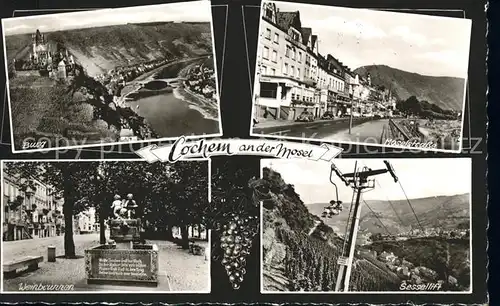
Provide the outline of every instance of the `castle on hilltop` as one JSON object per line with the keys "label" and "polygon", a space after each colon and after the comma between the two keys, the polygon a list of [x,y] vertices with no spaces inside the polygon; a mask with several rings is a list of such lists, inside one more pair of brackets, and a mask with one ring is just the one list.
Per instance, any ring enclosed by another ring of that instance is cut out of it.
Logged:
{"label": "castle on hilltop", "polygon": [[41,33],[38,28],[35,33],[32,34],[31,46],[28,48],[28,52],[23,52],[24,56],[22,55],[13,59],[15,71],[25,71],[29,74],[29,71],[38,72],[43,76],[48,76],[63,79],[72,71],[75,65],[75,60],[66,47],[58,42],[50,42],[43,33]]}
{"label": "castle on hilltop", "polygon": [[32,34],[32,49],[29,56],[30,61],[35,64],[40,64],[38,63],[46,64],[52,60],[50,43],[49,45],[45,39],[45,35],[42,34],[37,28],[36,33]]}

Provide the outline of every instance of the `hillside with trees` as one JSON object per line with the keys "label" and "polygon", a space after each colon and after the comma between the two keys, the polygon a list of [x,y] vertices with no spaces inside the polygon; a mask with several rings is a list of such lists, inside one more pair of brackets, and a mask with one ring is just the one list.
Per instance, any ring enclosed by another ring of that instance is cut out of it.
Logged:
{"label": "hillside with trees", "polygon": [[369,73],[372,84],[377,87],[382,86],[387,89],[390,89],[397,99],[402,101],[406,100],[414,95],[419,101],[426,101],[444,110],[462,111],[465,93],[464,89],[465,81],[463,78],[426,76],[397,69],[384,65],[369,65],[355,69],[354,72],[365,78]]}
{"label": "hillside with trees", "polygon": [[[441,196],[411,199],[411,202],[421,224],[426,228],[439,228],[443,230],[453,230],[461,227],[461,224],[466,223],[468,228],[470,213],[470,193],[450,196]],[[392,233],[396,234],[410,231],[413,228],[419,227],[414,215],[406,199],[389,201],[387,200],[365,200],[373,211],[363,207],[361,213],[360,228],[372,234],[387,234],[386,229]],[[347,219],[348,211],[344,210],[334,218],[325,219],[325,223],[335,229],[344,230]],[[321,215],[324,207],[328,205],[327,203],[306,204],[308,209],[313,215]],[[384,227],[379,223],[383,221]]]}
{"label": "hillside with trees", "polygon": [[461,118],[457,115],[461,114],[461,108],[460,111],[449,110],[443,109],[437,105],[424,100],[419,101],[414,95],[405,100],[398,101],[395,108],[403,114],[412,116],[416,116],[420,118],[431,119],[437,119],[452,120]]}
{"label": "hillside with trees", "polygon": [[[90,75],[94,75],[105,72],[118,66],[125,66],[158,59],[192,57],[213,53],[212,45],[211,24],[207,22],[192,23],[188,22],[152,23],[128,24],[50,32],[44,33],[49,43],[54,45],[61,44],[70,52],[81,65],[85,67]],[[32,39],[30,34],[11,35],[5,37],[6,41],[7,57],[10,63],[14,59],[24,58],[30,50]]]}

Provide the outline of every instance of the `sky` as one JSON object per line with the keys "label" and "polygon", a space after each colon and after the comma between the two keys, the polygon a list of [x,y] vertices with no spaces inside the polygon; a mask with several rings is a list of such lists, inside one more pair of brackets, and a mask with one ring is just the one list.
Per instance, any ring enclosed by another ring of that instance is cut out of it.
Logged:
{"label": "sky", "polygon": [[[453,195],[471,193],[471,161],[467,158],[401,158],[389,160],[409,199],[429,197],[444,195]],[[335,189],[329,180],[331,167],[329,163],[321,161],[280,159],[261,159],[261,167],[270,167],[281,174],[286,183],[294,185],[297,192],[305,204],[318,203],[326,203],[335,198]],[[372,177],[376,179],[375,188],[363,194],[362,198],[366,200],[380,200],[384,201],[406,199],[399,183],[395,183],[390,173],[386,173]],[[348,187],[334,174],[334,180],[339,190],[339,200],[350,203],[353,192],[352,188]],[[343,173],[352,173],[354,169],[355,159],[343,159],[339,158],[334,160],[336,167]],[[386,168],[383,159],[358,159],[358,167],[366,166],[374,170]]]}
{"label": "sky", "polygon": [[280,11],[299,11],[303,27],[311,27],[313,34],[319,35],[319,51],[323,55],[330,53],[352,69],[365,65],[382,64],[395,68],[425,75],[440,76],[448,76],[466,78],[467,74],[470,40],[471,20],[462,18],[440,17],[417,14],[346,8],[295,3],[275,2]]}
{"label": "sky", "polygon": [[199,1],[132,7],[112,9],[101,9],[90,11],[75,12],[33,16],[8,18],[2,20],[3,27],[5,35],[13,35],[18,34],[33,33],[38,29],[42,32],[47,32],[72,29],[116,25],[130,23],[161,22],[173,21],[176,22],[210,22],[212,19],[210,1],[206,0]]}

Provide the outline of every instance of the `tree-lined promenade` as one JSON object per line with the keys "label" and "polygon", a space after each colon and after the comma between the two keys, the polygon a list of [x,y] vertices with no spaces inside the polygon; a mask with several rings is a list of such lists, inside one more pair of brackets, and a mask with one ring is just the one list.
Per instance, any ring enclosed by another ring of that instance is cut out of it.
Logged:
{"label": "tree-lined promenade", "polygon": [[54,187],[56,197],[64,198],[63,211],[65,228],[64,237],[64,257],[69,258],[77,258],[73,234],[73,216],[91,207],[95,207],[100,225],[99,242],[102,244],[106,243],[105,226],[104,222],[111,214],[111,205],[114,194],[125,194],[132,193],[139,206],[137,215],[143,220],[145,235],[156,233],[156,239],[172,240],[172,230],[173,226],[181,228],[182,238],[181,246],[185,249],[189,248],[188,230],[189,226],[204,226],[204,216],[208,208],[208,162],[204,161],[182,162],[167,165],[159,163],[151,164],[144,162],[116,161],[111,162],[98,161],[73,162],[4,162],[4,170],[19,180],[19,185],[29,185],[31,180],[36,179],[41,180]]}

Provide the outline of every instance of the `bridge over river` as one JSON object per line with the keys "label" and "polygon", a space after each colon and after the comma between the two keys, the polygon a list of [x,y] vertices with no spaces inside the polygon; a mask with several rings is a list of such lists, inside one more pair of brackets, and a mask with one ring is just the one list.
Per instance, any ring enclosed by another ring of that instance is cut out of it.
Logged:
{"label": "bridge over river", "polygon": [[[141,116],[145,118],[153,130],[161,137],[178,137],[182,135],[207,135],[214,134],[219,132],[219,123],[215,120],[207,119],[200,110],[202,106],[201,103],[184,94],[182,87],[182,81],[186,79],[182,73],[183,69],[199,60],[200,59],[185,61],[171,64],[161,68],[146,78],[133,81],[128,85],[133,85],[133,91],[138,92],[143,88],[142,92],[146,93],[147,91],[158,92],[151,94],[137,95],[128,99],[124,96],[125,103]],[[177,87],[173,90],[168,90],[167,87]]]}
{"label": "bridge over river", "polygon": [[158,81],[167,83],[168,86],[176,87],[179,83],[187,79],[180,77],[176,77],[178,78],[162,78],[150,80],[145,80],[137,81],[136,85],[137,84],[140,84],[141,86],[142,87],[149,83],[154,82],[158,82]]}

